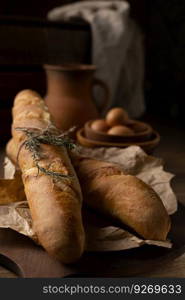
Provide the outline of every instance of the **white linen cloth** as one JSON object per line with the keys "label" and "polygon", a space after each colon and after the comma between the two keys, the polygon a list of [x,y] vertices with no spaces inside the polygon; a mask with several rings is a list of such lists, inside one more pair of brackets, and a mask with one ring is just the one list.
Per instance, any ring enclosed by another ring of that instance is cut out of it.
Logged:
{"label": "white linen cloth", "polygon": [[92,63],[96,65],[97,67],[96,77],[101,79],[106,82],[109,87],[111,95],[110,103],[107,109],[114,106],[119,106],[125,108],[133,119],[141,116],[145,109],[143,91],[144,63],[143,44],[142,40],[143,40],[142,34],[138,26],[129,16],[130,7],[128,2],[124,1],[82,1],[79,2],[54,8],[48,14],[48,19],[52,21],[61,21],[79,19],[85,20],[90,24],[92,33]]}

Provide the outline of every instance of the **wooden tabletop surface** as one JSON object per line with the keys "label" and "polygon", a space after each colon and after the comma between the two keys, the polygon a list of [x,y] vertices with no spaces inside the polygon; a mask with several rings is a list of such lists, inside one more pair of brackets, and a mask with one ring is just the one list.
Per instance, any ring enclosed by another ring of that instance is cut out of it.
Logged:
{"label": "wooden tabletop surface", "polygon": [[[174,123],[170,123],[164,120],[149,119],[145,119],[150,122],[156,130],[158,130],[161,135],[161,141],[159,146],[155,151],[153,155],[163,158],[165,162],[165,170],[173,173],[176,175],[172,181],[172,185],[173,189],[177,195],[178,201],[185,205],[185,129],[179,128]],[[140,274],[139,276],[144,277],[185,277],[185,251],[175,258],[170,258],[170,260],[159,266],[152,268],[150,272]],[[0,266],[0,277],[17,277],[17,276],[2,266]],[[1,149],[0,154],[0,163],[2,163],[3,149]]]}

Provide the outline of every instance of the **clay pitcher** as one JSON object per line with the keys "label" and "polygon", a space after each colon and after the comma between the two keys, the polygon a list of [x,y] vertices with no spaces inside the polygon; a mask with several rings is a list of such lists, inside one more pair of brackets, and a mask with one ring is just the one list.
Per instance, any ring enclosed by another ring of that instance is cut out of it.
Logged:
{"label": "clay pitcher", "polygon": [[[75,125],[78,128],[83,126],[86,121],[93,119],[100,118],[100,115],[105,108],[109,101],[109,92],[107,87],[105,83],[98,79],[94,79],[94,72],[97,68],[93,65],[43,65],[46,72],[47,80],[47,93],[45,99],[47,105],[55,123],[56,127],[62,130],[67,130]],[[104,97],[102,102],[101,109],[98,110],[95,104],[93,97],[93,89],[94,85],[99,85],[105,90]]]}

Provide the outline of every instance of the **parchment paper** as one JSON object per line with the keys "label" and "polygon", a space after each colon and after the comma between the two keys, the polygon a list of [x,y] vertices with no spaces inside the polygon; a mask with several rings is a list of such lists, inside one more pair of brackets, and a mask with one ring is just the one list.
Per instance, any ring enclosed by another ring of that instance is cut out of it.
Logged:
{"label": "parchment paper", "polygon": [[[113,148],[101,148],[97,149],[79,148],[79,155],[117,163],[121,165],[125,172],[137,176],[154,188],[161,198],[169,214],[174,213],[177,209],[177,200],[170,186],[170,181],[174,175],[164,171],[162,160],[148,155],[139,147],[135,146],[132,146],[125,149]],[[20,233],[28,236],[38,243],[38,241],[32,227],[32,221],[27,201],[23,193],[20,199],[20,193],[23,189],[20,172],[15,170],[14,166],[6,157],[5,162],[5,178],[0,180],[0,203],[4,203],[0,207],[0,227],[13,229]],[[124,250],[139,247],[145,244],[153,245],[170,248],[172,245],[170,241],[158,241],[144,240],[121,228],[115,226],[98,214],[90,210],[84,209],[83,213],[85,232],[86,230],[86,251],[113,251]],[[11,188],[11,196],[9,199],[8,196]]]}

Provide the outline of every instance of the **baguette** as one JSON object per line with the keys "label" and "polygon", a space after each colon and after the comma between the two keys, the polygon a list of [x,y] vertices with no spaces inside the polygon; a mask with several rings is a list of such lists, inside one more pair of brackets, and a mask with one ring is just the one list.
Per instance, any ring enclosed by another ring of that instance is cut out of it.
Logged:
{"label": "baguette", "polygon": [[104,214],[115,219],[131,228],[143,238],[153,240],[165,241],[170,228],[170,218],[161,200],[154,190],[137,177],[125,174],[119,166],[119,165],[107,162],[103,162],[95,159],[81,158],[74,157],[72,161],[74,165],[81,184],[82,190],[86,204],[92,208],[104,213]]}
{"label": "baguette", "polygon": [[[45,144],[41,144],[39,150],[42,154],[39,161],[40,170],[49,170],[48,173],[38,171],[38,167],[35,162],[33,155],[27,147],[21,146],[26,140],[26,136],[24,131],[15,130],[18,128],[37,128],[41,131],[51,125],[50,115],[41,97],[36,93],[30,90],[25,90],[17,94],[14,102],[13,115],[12,134],[13,138],[7,147],[7,153],[14,151],[14,162],[16,158],[15,154],[19,148],[18,161],[22,176],[25,192],[33,222],[33,227],[38,237],[40,243],[50,255],[64,263],[72,263],[79,259],[84,250],[85,244],[85,235],[83,226],[81,213],[82,199],[81,189],[76,175],[65,147],[61,147]],[[64,177],[59,179],[51,174],[59,174]]]}

